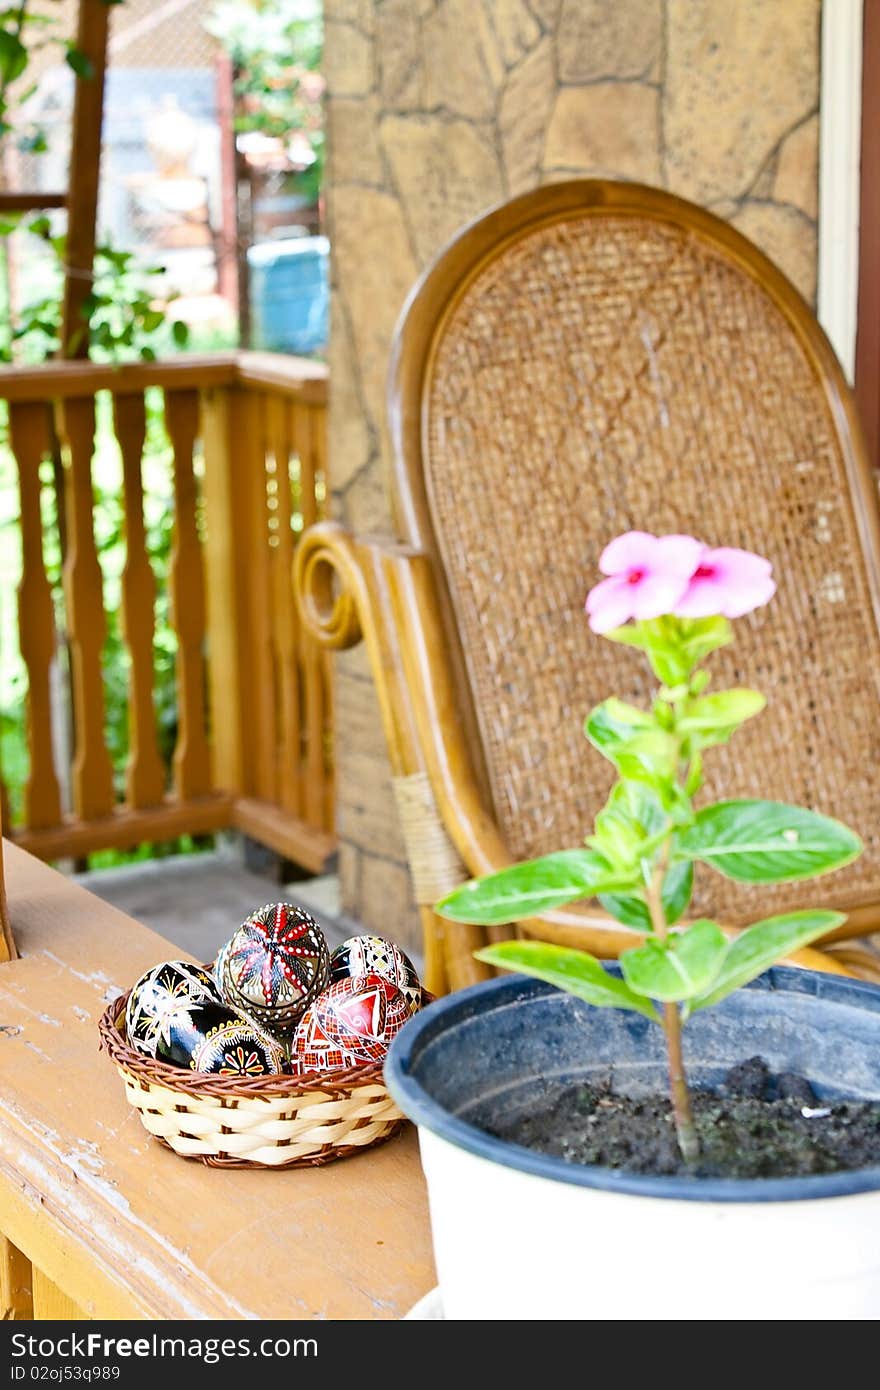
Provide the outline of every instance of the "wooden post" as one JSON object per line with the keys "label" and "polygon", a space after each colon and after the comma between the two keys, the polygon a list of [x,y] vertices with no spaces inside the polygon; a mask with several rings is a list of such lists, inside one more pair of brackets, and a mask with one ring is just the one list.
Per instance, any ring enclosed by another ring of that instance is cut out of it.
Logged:
{"label": "wooden post", "polygon": [[65,278],[62,329],[62,356],[87,358],[89,350],[89,336],[82,317],[82,309],[91,289],[95,247],[100,168],[106,57],[110,7],[101,0],[79,0],[76,46],[91,65],[92,76],[76,78],[71,138],[66,259],[68,270]]}
{"label": "wooden post", "polygon": [[246,667],[249,565],[242,541],[242,519],[246,505],[245,477],[239,453],[248,426],[246,391],[216,388],[202,394],[202,432],[205,462],[203,489],[206,524],[205,565],[206,572],[208,669],[212,733],[212,777],[214,787],[239,794],[249,789],[251,716],[250,677]]}
{"label": "wooden post", "polygon": [[19,956],[16,948],[9,918],[5,886],[4,861],[4,849],[2,837],[2,824],[0,824],[0,962],[6,962]]}
{"label": "wooden post", "polygon": [[64,1321],[84,1321],[84,1315],[80,1307],[51,1280],[36,1267],[33,1270],[33,1315],[35,1320]]}
{"label": "wooden post", "polygon": [[5,1321],[14,1320],[32,1320],[34,1314],[32,1288],[32,1271],[30,1262],[17,1247],[4,1237],[0,1236],[0,1318]]}

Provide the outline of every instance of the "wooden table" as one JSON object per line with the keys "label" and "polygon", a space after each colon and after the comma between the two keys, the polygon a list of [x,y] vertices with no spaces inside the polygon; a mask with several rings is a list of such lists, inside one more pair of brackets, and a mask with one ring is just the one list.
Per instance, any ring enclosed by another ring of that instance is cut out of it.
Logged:
{"label": "wooden table", "polygon": [[0,964],[0,1229],[5,1237],[2,1275],[8,1304],[26,1316],[26,1259],[33,1263],[35,1316],[76,1318],[396,1319],[435,1284],[425,1192],[413,1130],[375,1150],[319,1169],[281,1171],[218,1171],[178,1157],[150,1138],[124,1100],[122,1084],[109,1059],[97,1053],[97,1020],[107,1001],[157,961],[182,954],[165,940],[16,848],[5,844],[6,873],[11,921],[22,959]]}

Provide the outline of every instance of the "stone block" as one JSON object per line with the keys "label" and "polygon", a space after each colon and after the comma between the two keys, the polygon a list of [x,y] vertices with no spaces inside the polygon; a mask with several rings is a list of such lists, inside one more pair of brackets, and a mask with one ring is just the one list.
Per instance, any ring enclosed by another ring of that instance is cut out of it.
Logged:
{"label": "stone block", "polygon": [[378,101],[374,95],[360,98],[334,98],[327,103],[327,164],[329,180],[334,184],[349,182],[369,183],[381,186],[383,179],[383,170],[378,141]]}
{"label": "stone block", "polygon": [[420,18],[411,0],[387,0],[376,12],[379,89],[384,107],[389,110],[402,111],[422,108],[425,104],[425,65]]}
{"label": "stone block", "polygon": [[546,36],[509,76],[501,101],[499,119],[503,158],[509,192],[514,195],[538,184],[548,119],[556,97],[553,43]]}
{"label": "stone block", "polygon": [[783,270],[811,305],[815,305],[816,291],[817,243],[816,228],[805,216],[793,208],[770,203],[747,202],[732,220],[732,224],[752,240]]}
{"label": "stone block", "polygon": [[817,113],[795,129],[783,142],[779,152],[773,194],[775,201],[794,205],[815,221],[818,215],[819,118]]}
{"label": "stone block", "polygon": [[506,67],[511,68],[535,45],[541,36],[540,25],[524,0],[486,0],[490,21],[496,37],[502,60]]}
{"label": "stone block", "polygon": [[564,83],[580,83],[603,78],[629,79],[657,77],[661,47],[662,9],[661,0],[563,0],[557,35],[559,78]]}
{"label": "stone block", "polygon": [[499,157],[489,134],[467,121],[444,119],[440,117],[391,117],[384,118],[380,126],[382,144],[390,163],[412,234],[417,258],[421,265],[426,264],[452,235],[482,210],[501,200],[503,187]]}
{"label": "stone block", "polygon": [[558,94],[547,133],[543,164],[546,173],[560,170],[594,172],[656,184],[660,182],[659,143],[659,96],[656,88],[640,83],[600,82],[589,86],[562,88]]}
{"label": "stone block", "polygon": [[745,193],[783,136],[815,107],[818,87],[820,0],[790,0],[770,5],[761,0],[668,0],[668,34],[663,123],[669,186],[675,192],[701,203]]}
{"label": "stone block", "polygon": [[324,73],[329,91],[334,99],[367,95],[373,84],[373,47],[367,35],[349,23],[338,23],[327,20],[324,27]]}
{"label": "stone block", "polygon": [[426,103],[429,108],[442,108],[454,115],[474,120],[488,120],[494,117],[498,88],[505,72],[496,40],[482,5],[470,0],[441,0],[435,11],[426,18],[423,25],[423,45],[428,64],[426,79]]}

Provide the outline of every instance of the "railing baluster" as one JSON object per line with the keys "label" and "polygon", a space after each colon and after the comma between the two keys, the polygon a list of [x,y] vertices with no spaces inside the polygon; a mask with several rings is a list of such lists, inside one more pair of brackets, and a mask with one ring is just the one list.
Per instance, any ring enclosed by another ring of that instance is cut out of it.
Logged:
{"label": "railing baluster", "polygon": [[95,431],[95,403],[93,397],[67,400],[59,408],[59,435],[67,445],[66,490],[67,553],[64,564],[64,583],[71,666],[75,745],[72,773],[73,802],[76,815],[85,820],[109,816],[115,801],[111,761],[105,739],[105,713],[102,674],[102,650],[106,632],[102,573],[98,562],[93,531],[93,497],[91,468]]}
{"label": "railing baluster", "polygon": [[125,517],[126,558],[122,576],[122,629],[131,658],[128,710],[130,750],[126,770],[127,800],[132,807],[140,808],[158,805],[163,799],[166,776],[158,745],[153,692],[153,646],[155,615],[155,578],[147,554],[144,524],[141,465],[146,432],[145,400],[142,392],[114,395],[114,425],[122,456]]}
{"label": "railing baluster", "polygon": [[205,635],[205,604],[202,556],[197,527],[197,490],[193,462],[193,452],[199,426],[199,401],[197,391],[165,391],[165,420],[174,455],[175,520],[169,583],[173,623],[178,641],[176,664],[178,695],[178,738],[173,760],[175,789],[180,800],[206,795],[211,789],[210,761],[205,718],[205,678],[203,646]]}
{"label": "railing baluster", "polygon": [[291,481],[290,477],[291,423],[286,401],[274,394],[269,403],[269,448],[274,457],[277,505],[274,513],[278,527],[272,532],[278,543],[271,548],[273,568],[274,616],[273,630],[278,688],[278,714],[280,725],[278,776],[279,804],[296,816],[301,812],[301,758],[299,668],[297,658],[298,619],[293,596],[292,579],[293,544]]}
{"label": "railing baluster", "polygon": [[20,403],[9,406],[10,443],[18,468],[22,557],[22,575],[18,590],[18,621],[21,653],[28,673],[27,732],[29,771],[25,791],[25,823],[34,829],[57,825],[61,819],[60,790],[55,768],[52,736],[51,669],[56,643],[53,601],[44,563],[40,470],[41,462],[50,449],[49,407],[41,403]]}
{"label": "railing baluster", "polygon": [[254,734],[255,767],[254,788],[257,796],[268,801],[276,801],[277,757],[275,679],[272,643],[272,617],[273,599],[269,544],[266,453],[266,395],[252,393],[249,405],[249,437],[244,465],[248,471],[248,528],[243,539],[243,549],[251,574],[250,599],[251,654],[255,725]]}
{"label": "railing baluster", "polygon": [[[305,818],[311,825],[321,828],[332,828],[328,821],[332,816],[332,795],[328,795],[328,786],[333,786],[327,774],[327,759],[325,746],[327,697],[329,674],[325,654],[306,636],[300,643],[304,696],[304,731],[305,753],[303,810]],[[317,520],[319,509],[316,485],[325,465],[326,449],[322,415],[315,407],[293,403],[292,411],[301,466],[301,510],[304,531]]]}

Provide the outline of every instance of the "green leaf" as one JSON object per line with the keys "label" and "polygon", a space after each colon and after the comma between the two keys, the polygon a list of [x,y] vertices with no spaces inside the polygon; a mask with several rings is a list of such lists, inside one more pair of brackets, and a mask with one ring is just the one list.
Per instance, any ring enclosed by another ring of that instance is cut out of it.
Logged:
{"label": "green leaf", "polygon": [[678,721],[679,730],[684,733],[697,732],[714,732],[720,730],[733,730],[765,708],[766,698],[758,692],[747,688],[736,688],[703,697],[694,701]]}
{"label": "green leaf", "polygon": [[783,958],[808,945],[847,920],[844,914],[823,910],[803,910],[777,916],[761,921],[746,929],[730,942],[720,970],[711,988],[691,1003],[691,1012],[711,1006],[761,974]]}
{"label": "green leaf", "polygon": [[27,68],[28,58],[27,49],[17,33],[9,30],[0,29],[0,75],[5,85],[12,82]]}
{"label": "green leaf", "polygon": [[[683,861],[671,866],[665,875],[662,890],[662,898],[667,924],[672,925],[679,920],[690,900],[693,882],[693,864],[689,861]],[[639,897],[614,894],[601,894],[598,899],[601,906],[624,925],[650,933],[653,927],[646,903]]]}
{"label": "green leaf", "polygon": [[49,218],[45,215],[38,215],[26,224],[26,230],[34,235],[44,239],[50,235],[51,231],[51,223]]}
{"label": "green leaf", "polygon": [[612,762],[622,776],[651,785],[667,784],[675,774],[676,742],[672,735],[658,728],[651,715],[612,697],[595,708],[586,721],[585,732],[592,745]]}
{"label": "green leaf", "polygon": [[176,345],[180,347],[186,346],[189,340],[189,326],[182,320],[174,320],[171,327],[173,339]]}
{"label": "green leaf", "polygon": [[658,1015],[650,1003],[630,990],[624,981],[608,973],[597,959],[585,952],[537,941],[511,941],[492,945],[475,952],[476,958],[491,965],[515,971],[545,981],[598,1007],[615,1007],[637,1012],[655,1021]]}
{"label": "green leaf", "polygon": [[713,652],[731,643],[733,639],[733,631],[729,620],[721,615],[698,619],[679,619],[679,633],[682,650],[692,669]]}
{"label": "green leaf", "polygon": [[461,886],[436,905],[438,914],[451,920],[476,924],[497,925],[537,916],[545,911],[607,891],[635,886],[632,877],[616,874],[601,855],[586,849],[575,849],[556,853],[508,868]]}
{"label": "green leaf", "polygon": [[635,993],[666,1002],[689,1000],[706,990],[717,979],[727,948],[727,941],[718,924],[708,920],[699,920],[683,931],[671,935],[665,943],[655,938],[621,954],[620,963],[626,982]]}
{"label": "green leaf", "polygon": [[74,45],[70,45],[66,50],[65,59],[68,65],[79,78],[90,79],[94,76],[94,65],[88,56]]}
{"label": "green leaf", "polygon": [[772,801],[732,800],[705,807],[698,812],[692,825],[678,832],[673,843],[673,855],[676,860],[686,858],[707,863],[729,878],[742,882],[759,883],[781,882],[813,877],[839,868],[853,861],[862,851],[862,842],[849,828],[837,821],[802,808]]}

